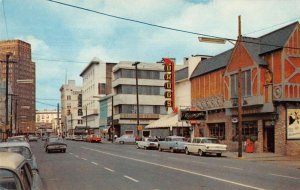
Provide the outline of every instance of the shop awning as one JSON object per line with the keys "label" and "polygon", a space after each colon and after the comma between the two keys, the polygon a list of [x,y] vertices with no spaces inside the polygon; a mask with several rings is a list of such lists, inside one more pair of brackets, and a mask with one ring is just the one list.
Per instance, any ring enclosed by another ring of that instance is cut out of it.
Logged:
{"label": "shop awning", "polygon": [[185,121],[178,121],[178,114],[174,113],[171,113],[171,114],[164,116],[158,120],[154,121],[145,127],[147,129],[162,128],[179,127],[189,127],[189,123],[188,125]]}

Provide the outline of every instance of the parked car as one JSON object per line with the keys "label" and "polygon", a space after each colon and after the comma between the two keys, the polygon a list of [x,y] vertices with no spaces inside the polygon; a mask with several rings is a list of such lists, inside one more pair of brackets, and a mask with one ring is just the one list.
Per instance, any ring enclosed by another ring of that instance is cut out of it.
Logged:
{"label": "parked car", "polygon": [[118,143],[122,144],[127,143],[135,143],[135,139],[136,140],[134,136],[132,135],[123,135],[120,137],[116,138],[115,142]]}
{"label": "parked car", "polygon": [[38,137],[34,135],[29,135],[28,137],[28,141],[31,142],[32,141],[36,141],[37,142],[38,141]]}
{"label": "parked car", "polygon": [[49,153],[55,151],[59,151],[64,153],[66,152],[67,144],[63,142],[63,139],[59,137],[55,138],[49,138],[45,145],[45,152]]}
{"label": "parked car", "polygon": [[84,140],[82,135],[75,135],[73,140],[78,141],[83,141]]}
{"label": "parked car", "polygon": [[93,143],[91,142],[96,142],[100,143],[102,139],[101,138],[99,135],[93,134],[91,136],[90,134],[87,138],[87,142]]}
{"label": "parked car", "polygon": [[147,137],[143,138],[141,141],[137,141],[136,144],[137,149],[142,148],[146,150],[151,148],[152,149],[158,149],[158,139],[154,137]]}
{"label": "parked car", "polygon": [[43,135],[42,137],[42,141],[45,141],[48,137],[48,135]]}
{"label": "parked car", "polygon": [[0,189],[4,189],[4,190],[8,189],[21,190],[37,190],[44,189],[39,175],[37,172],[33,172],[27,160],[21,155],[16,153],[8,152],[0,152]]}
{"label": "parked car", "polygon": [[220,157],[222,154],[222,153],[226,151],[227,147],[227,145],[221,144],[217,138],[203,137],[197,137],[192,140],[192,143],[187,143],[185,147],[185,152],[186,154],[195,153],[200,154],[198,155],[203,156],[207,154],[215,154]]}
{"label": "parked car", "polygon": [[25,157],[28,161],[33,171],[34,169],[37,173],[38,171],[38,167],[35,155],[33,153],[28,142],[2,142],[4,143],[0,143],[0,152],[13,152],[18,153]]}
{"label": "parked car", "polygon": [[24,135],[18,135],[20,136],[16,136],[8,137],[7,142],[26,142],[27,140],[26,136]]}
{"label": "parked car", "polygon": [[167,136],[164,141],[159,141],[158,146],[159,151],[168,150],[169,150],[173,153],[176,152],[180,152],[185,150],[185,146],[186,142],[185,141],[184,142],[185,138],[181,136]]}

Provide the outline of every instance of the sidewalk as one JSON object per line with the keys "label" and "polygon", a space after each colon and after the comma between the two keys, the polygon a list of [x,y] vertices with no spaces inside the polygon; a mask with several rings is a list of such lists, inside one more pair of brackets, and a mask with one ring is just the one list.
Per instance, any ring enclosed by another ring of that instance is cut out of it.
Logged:
{"label": "sidewalk", "polygon": [[263,162],[276,164],[289,166],[299,168],[300,170],[300,157],[292,156],[286,156],[273,153],[249,153],[243,152],[241,158],[238,157],[238,152],[226,152],[222,154],[224,155],[223,156],[234,159],[246,160],[251,161],[258,162]]}

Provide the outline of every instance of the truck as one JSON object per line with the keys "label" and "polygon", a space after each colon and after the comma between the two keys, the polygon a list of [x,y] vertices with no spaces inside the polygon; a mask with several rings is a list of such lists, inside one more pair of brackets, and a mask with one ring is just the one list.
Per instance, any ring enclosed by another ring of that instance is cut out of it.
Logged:
{"label": "truck", "polygon": [[221,157],[222,153],[226,151],[227,149],[227,145],[221,144],[217,138],[207,137],[195,137],[192,141],[191,143],[186,143],[185,146],[185,152],[187,155],[191,153],[198,154],[201,156],[205,156],[207,154],[216,154],[216,156]]}

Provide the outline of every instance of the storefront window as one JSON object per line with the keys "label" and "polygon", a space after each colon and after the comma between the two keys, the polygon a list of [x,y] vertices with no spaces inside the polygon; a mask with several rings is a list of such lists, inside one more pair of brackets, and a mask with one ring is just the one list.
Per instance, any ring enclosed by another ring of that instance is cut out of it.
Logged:
{"label": "storefront window", "polygon": [[[252,141],[256,141],[258,137],[258,131],[257,122],[243,122],[242,134],[243,136],[243,141],[246,141],[248,138],[252,140]],[[236,130],[235,128],[236,133],[235,137],[233,139],[234,141],[238,141],[238,125],[236,125]]]}
{"label": "storefront window", "polygon": [[225,123],[216,123],[212,124],[208,124],[209,131],[210,137],[218,138],[220,140],[225,140]]}

